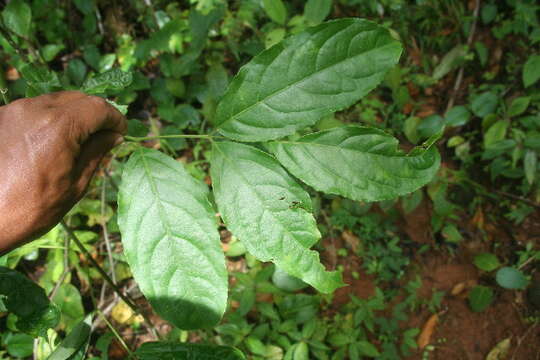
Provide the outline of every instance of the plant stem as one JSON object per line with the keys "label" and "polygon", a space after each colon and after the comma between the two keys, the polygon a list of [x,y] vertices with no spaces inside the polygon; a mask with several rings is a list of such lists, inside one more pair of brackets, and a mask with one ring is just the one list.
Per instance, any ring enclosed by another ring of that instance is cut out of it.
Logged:
{"label": "plant stem", "polygon": [[125,136],[124,138],[129,141],[136,142],[141,142],[151,140],[165,139],[184,138],[203,139],[207,139],[211,141],[214,138],[224,138],[221,136],[204,135],[186,134],[181,134],[177,135],[165,135],[155,136],[139,137]]}
{"label": "plant stem", "polygon": [[76,244],[81,251],[85,256],[89,262],[93,265],[103,278],[115,291],[120,297],[133,311],[137,313],[141,313],[133,301],[126,296],[122,292],[116,285],[109,276],[94,259],[88,250],[84,246],[69,226],[62,219],[61,224],[68,235]]}
{"label": "plant stem", "polygon": [[135,357],[133,353],[129,348],[125,342],[117,331],[107,319],[103,313],[98,309],[97,311],[98,313],[109,328],[113,334],[120,343],[124,349],[125,349],[128,354],[130,359],[134,359]]}

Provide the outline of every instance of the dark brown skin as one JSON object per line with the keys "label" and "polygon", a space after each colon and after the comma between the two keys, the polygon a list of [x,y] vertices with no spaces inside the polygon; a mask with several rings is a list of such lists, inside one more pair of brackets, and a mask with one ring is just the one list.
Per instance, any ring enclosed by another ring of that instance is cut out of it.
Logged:
{"label": "dark brown skin", "polygon": [[18,100],[0,108],[0,195],[0,255],[42,235],[55,226],[83,195],[97,167],[102,159],[113,147],[121,142],[127,129],[126,119],[102,98],[91,96],[75,91],[67,91],[43,95],[38,97]]}

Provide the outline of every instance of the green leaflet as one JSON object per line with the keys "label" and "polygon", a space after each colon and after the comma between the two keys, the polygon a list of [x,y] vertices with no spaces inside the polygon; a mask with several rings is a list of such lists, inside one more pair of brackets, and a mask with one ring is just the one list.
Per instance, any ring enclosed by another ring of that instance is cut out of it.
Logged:
{"label": "green leaflet", "polygon": [[196,181],[188,174],[180,163],[157,151],[139,147],[131,156],[124,169],[119,195],[119,221],[125,253],[134,275],[142,291],[154,308],[161,316],[181,329],[192,329],[213,326],[219,321],[225,310],[227,297],[227,274],[213,210],[207,198],[208,192],[207,186]]}
{"label": "green leaflet", "polygon": [[288,273],[301,279],[322,292],[328,293],[343,285],[340,274],[336,272],[327,272],[320,262],[318,252],[308,250],[321,238],[312,212],[311,200],[308,194],[270,155],[251,146],[230,142],[214,143],[211,164],[211,173],[216,201],[223,219],[230,230],[239,237],[249,252],[262,261],[271,261]]}
{"label": "green leaflet", "polygon": [[370,21],[359,19],[340,19],[322,24],[290,37],[253,58],[247,65],[243,66],[233,80],[217,108],[216,125],[222,134],[233,139],[243,141],[262,141],[275,139],[291,134],[300,129],[313,124],[320,119],[353,104],[379,84],[388,70],[396,64],[402,51],[401,45],[390,34],[388,30]]}
{"label": "green leaflet", "polygon": [[245,360],[245,357],[240,350],[231,347],[211,345],[207,345],[186,343],[160,342],[148,342],[143,344],[136,352],[137,357],[141,360],[153,360],[157,359],[164,360]]}
{"label": "green leaflet", "polygon": [[85,81],[82,86],[82,91],[88,94],[96,94],[103,93],[108,90],[121,90],[127,87],[132,83],[133,77],[132,72],[125,72],[118,68],[116,68],[97,75]]}
{"label": "green leaflet", "polygon": [[30,6],[24,1],[10,1],[5,7],[2,12],[2,17],[4,24],[9,30],[22,37],[26,38],[30,37],[30,33],[32,22],[32,11]]}
{"label": "green leaflet", "polygon": [[0,296],[3,296],[2,302],[7,310],[15,314],[18,318],[16,325],[18,329],[33,336],[46,336],[47,329],[56,327],[60,319],[60,313],[56,306],[50,303],[43,289],[20,273],[5,267],[0,267]]}
{"label": "green leaflet", "polygon": [[324,131],[307,135],[296,141],[277,141],[269,144],[270,150],[277,158],[292,174],[317,190],[327,193],[341,195],[355,200],[368,201],[378,201],[390,199],[412,192],[429,182],[438,170],[440,163],[440,155],[432,144],[426,144],[427,151],[420,146],[407,155],[397,149],[398,140],[379,129],[365,127],[349,126]]}

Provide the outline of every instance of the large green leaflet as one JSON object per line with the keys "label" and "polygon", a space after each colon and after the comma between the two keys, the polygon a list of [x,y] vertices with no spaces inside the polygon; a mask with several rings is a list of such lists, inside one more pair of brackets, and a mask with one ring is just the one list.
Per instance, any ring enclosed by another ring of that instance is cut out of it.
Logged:
{"label": "large green leaflet", "polygon": [[135,278],[143,292],[157,313],[181,329],[190,329],[213,326],[219,321],[225,310],[227,297],[227,274],[213,210],[208,200],[208,191],[207,186],[194,180],[186,171],[180,163],[158,151],[139,147],[131,156],[124,169],[119,195],[119,221],[125,253]]}
{"label": "large green leaflet", "polygon": [[352,105],[381,82],[387,71],[395,65],[399,59],[402,49],[400,43],[393,38],[388,30],[370,21],[359,19],[340,19],[319,25],[287,39],[256,56],[246,65],[240,69],[218,106],[216,116],[216,125],[221,133],[230,138],[241,141],[263,141],[275,139],[291,134],[300,129],[313,124],[321,118]]}
{"label": "large green leaflet", "polygon": [[185,343],[161,342],[149,342],[143,344],[136,352],[137,357],[141,360],[153,360],[157,359],[162,360],[245,360],[245,357],[240,350],[230,347],[212,345],[208,345]]}
{"label": "large green leaflet", "polygon": [[307,192],[268,154],[253,147],[233,142],[214,143],[211,164],[211,173],[216,201],[223,219],[230,230],[241,239],[249,252],[262,261],[271,261],[288,273],[303,280],[322,292],[328,293],[343,285],[340,274],[336,272],[327,272],[321,263],[317,252],[309,250],[320,238],[315,219],[311,213],[311,200]]}
{"label": "large green leaflet", "polygon": [[307,135],[295,141],[277,141],[269,144],[270,149],[281,163],[295,176],[314,188],[325,193],[341,195],[355,200],[370,201],[378,201],[395,198],[414,191],[429,182],[438,170],[440,163],[440,156],[435,147],[431,146],[427,149],[419,148],[407,155],[398,149],[398,140],[381,130],[366,127],[348,126]]}
{"label": "large green leaflet", "polygon": [[2,301],[6,309],[15,314],[18,318],[16,325],[19,330],[34,336],[45,336],[48,329],[53,328],[57,325],[60,319],[60,312],[54,304],[51,304],[43,289],[22,274],[6,267],[0,267],[0,297],[3,297]]}

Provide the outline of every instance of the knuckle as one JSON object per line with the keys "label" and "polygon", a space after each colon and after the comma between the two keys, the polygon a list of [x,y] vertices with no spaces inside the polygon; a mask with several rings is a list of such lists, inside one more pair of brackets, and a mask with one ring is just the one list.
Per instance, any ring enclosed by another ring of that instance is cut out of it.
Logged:
{"label": "knuckle", "polygon": [[88,96],[88,100],[92,102],[96,107],[105,108],[109,105],[108,104],[104,98],[97,96]]}

